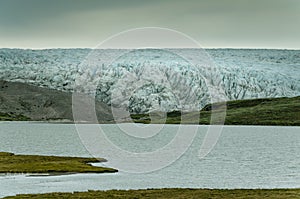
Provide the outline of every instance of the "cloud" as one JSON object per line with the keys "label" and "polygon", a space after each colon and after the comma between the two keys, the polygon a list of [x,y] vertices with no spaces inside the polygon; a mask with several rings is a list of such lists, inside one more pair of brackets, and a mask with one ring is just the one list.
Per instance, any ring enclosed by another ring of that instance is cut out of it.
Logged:
{"label": "cloud", "polygon": [[300,0],[284,0],[280,1],[268,0],[191,0],[187,1],[173,0],[156,0],[152,1],[134,0],[125,1],[121,0],[47,0],[0,0],[0,47],[92,47],[112,34],[131,28],[146,26],[158,26],[176,29],[192,36],[209,47],[255,47],[300,48],[300,42],[297,38],[300,33],[300,28],[298,24],[300,20]]}

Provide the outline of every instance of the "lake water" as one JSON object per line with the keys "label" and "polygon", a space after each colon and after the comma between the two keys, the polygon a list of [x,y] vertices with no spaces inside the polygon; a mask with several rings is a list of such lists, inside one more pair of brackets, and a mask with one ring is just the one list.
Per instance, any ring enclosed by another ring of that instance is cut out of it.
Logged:
{"label": "lake water", "polygon": [[[167,187],[213,188],[300,188],[300,127],[274,127],[252,126],[225,126],[217,143],[211,152],[201,160],[198,155],[201,144],[209,126],[199,126],[197,134],[188,150],[178,159],[167,167],[149,173],[135,174],[123,172],[111,174],[80,174],[60,176],[40,177],[30,177],[23,175],[0,175],[0,197],[22,193],[67,192],[93,190],[122,189],[158,188]],[[50,155],[91,157],[90,153],[84,147],[74,125],[70,124],[58,124],[15,122],[1,122],[0,127],[0,151],[13,152],[19,154],[29,154]],[[111,124],[101,126],[110,140],[122,148],[135,152],[143,152],[152,151],[165,145],[176,135],[176,125],[165,125],[158,134],[141,142],[142,138],[136,139],[122,133],[119,127]],[[107,162],[100,165],[110,166],[110,158]],[[129,129],[131,124],[126,124]]]}

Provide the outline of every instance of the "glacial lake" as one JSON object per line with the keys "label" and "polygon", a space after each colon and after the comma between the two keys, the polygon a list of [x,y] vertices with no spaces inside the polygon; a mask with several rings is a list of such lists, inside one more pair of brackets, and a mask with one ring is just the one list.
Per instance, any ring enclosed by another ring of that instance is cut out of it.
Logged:
{"label": "glacial lake", "polygon": [[[166,167],[149,173],[134,174],[122,171],[114,174],[79,174],[59,176],[37,177],[29,177],[25,175],[0,175],[0,197],[24,193],[68,192],[93,190],[124,189],[163,188],[169,187],[208,188],[300,188],[300,127],[245,126],[224,126],[217,143],[208,155],[203,158],[199,158],[198,153],[209,126],[198,126],[198,130],[190,146],[182,156]],[[0,122],[0,151],[12,152],[18,154],[28,154],[70,156],[92,157],[81,141],[74,124],[60,124],[17,122]],[[176,129],[179,125],[165,125],[154,137],[132,139],[132,136],[124,135],[118,126],[113,124],[106,124],[100,126],[106,132],[107,138],[125,150],[136,152],[143,151],[143,152],[152,151],[165,145],[176,136]],[[107,162],[99,164],[105,166],[111,166],[109,158]],[[126,128],[130,130],[132,124],[126,124]],[[135,135],[140,132],[131,132]],[[133,126],[132,131],[137,130]]]}

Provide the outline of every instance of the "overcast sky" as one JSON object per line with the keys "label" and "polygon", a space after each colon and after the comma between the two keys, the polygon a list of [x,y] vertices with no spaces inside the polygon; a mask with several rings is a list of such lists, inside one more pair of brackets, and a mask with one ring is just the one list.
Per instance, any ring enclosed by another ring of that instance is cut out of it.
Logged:
{"label": "overcast sky", "polygon": [[0,48],[6,47],[11,48],[61,48],[94,47],[100,42],[112,35],[128,29],[149,26],[155,26],[174,29],[190,36],[198,41],[203,47],[210,48],[283,48],[300,49],[300,0],[184,0],[69,0],[0,0]]}

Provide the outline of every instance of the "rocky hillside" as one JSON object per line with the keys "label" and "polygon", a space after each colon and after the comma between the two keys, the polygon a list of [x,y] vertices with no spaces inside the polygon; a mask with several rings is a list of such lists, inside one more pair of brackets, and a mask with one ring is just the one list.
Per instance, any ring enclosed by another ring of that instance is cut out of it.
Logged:
{"label": "rocky hillside", "polygon": [[[72,105],[72,95],[71,93],[54,90],[30,85],[22,83],[9,82],[0,80],[0,120],[34,120],[38,121],[49,120],[59,120],[63,119],[71,121],[73,120]],[[98,122],[108,122],[112,120],[112,116],[110,113],[110,108],[105,104],[100,102],[96,102],[96,111],[98,118]]]}

